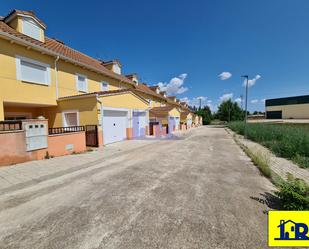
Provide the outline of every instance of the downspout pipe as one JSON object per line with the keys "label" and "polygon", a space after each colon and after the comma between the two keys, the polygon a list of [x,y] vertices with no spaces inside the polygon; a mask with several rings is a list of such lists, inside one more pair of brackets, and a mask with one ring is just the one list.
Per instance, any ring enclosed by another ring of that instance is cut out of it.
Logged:
{"label": "downspout pipe", "polygon": [[56,98],[58,101],[59,97],[59,91],[58,76],[58,66],[57,64],[60,58],[61,57],[57,56],[54,63],[55,76],[56,88]]}
{"label": "downspout pipe", "polygon": [[99,97],[98,93],[96,96],[97,103],[98,102],[100,105],[100,111],[101,117],[100,115],[99,127],[101,122],[102,139],[102,145],[104,144],[104,140],[103,135],[104,137],[103,130],[103,104]]}

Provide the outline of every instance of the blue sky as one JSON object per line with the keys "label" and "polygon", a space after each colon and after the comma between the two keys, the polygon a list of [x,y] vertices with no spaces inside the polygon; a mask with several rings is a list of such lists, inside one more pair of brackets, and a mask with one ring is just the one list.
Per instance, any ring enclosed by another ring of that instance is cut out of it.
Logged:
{"label": "blue sky", "polygon": [[[214,109],[221,99],[233,96],[234,100],[245,93],[240,76],[247,73],[255,84],[249,89],[249,107],[251,111],[264,109],[263,99],[288,96],[309,94],[309,0],[205,0],[185,1],[181,0],[131,1],[120,0],[114,1],[90,0],[86,1],[32,0],[23,1],[17,0],[1,0],[0,15],[4,16],[12,9],[33,10],[48,26],[46,35],[63,40],[66,44],[91,56],[107,60],[117,58],[121,61],[124,73],[137,72],[141,80],[153,85],[161,82],[162,88],[174,93],[180,98],[186,98],[193,102],[198,97],[203,97],[203,103],[209,103]],[[229,79],[221,80],[218,75],[225,72],[222,76]]]}

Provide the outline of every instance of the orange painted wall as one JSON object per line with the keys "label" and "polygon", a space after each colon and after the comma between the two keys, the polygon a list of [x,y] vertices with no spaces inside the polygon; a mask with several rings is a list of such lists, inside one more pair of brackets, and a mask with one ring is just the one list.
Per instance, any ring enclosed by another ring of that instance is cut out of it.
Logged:
{"label": "orange painted wall", "polygon": [[[55,136],[48,136],[48,148],[29,152],[26,151],[25,133],[24,131],[12,132],[0,133],[0,166],[20,163],[33,160],[40,160],[45,158],[47,150],[49,155],[54,157],[70,154],[74,152],[78,153],[86,150],[85,134],[84,132],[64,134]],[[74,149],[71,151],[67,151],[65,147],[68,144],[73,144]]]}
{"label": "orange painted wall", "polygon": [[99,147],[102,147],[104,145],[104,141],[103,132],[104,131],[100,130],[98,132],[98,137]]}
{"label": "orange painted wall", "polygon": [[132,139],[133,137],[133,128],[126,128],[127,139]]}
{"label": "orange painted wall", "polygon": [[[86,149],[86,145],[85,132],[78,132],[76,133],[71,133],[67,134],[55,135],[48,136],[48,152],[50,156],[60,156],[76,153],[84,152]],[[72,150],[67,150],[66,145],[70,145],[74,146]]]}

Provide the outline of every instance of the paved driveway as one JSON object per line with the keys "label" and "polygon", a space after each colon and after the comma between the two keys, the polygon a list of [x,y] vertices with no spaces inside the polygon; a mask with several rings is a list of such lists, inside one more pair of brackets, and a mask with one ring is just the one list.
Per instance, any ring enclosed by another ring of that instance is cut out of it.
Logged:
{"label": "paved driveway", "polygon": [[8,190],[0,195],[0,248],[49,248],[69,249],[120,248],[226,248],[267,248],[267,215],[263,212],[269,208],[259,198],[263,199],[274,189],[269,181],[260,175],[258,171],[234,142],[224,129],[202,127],[189,131],[182,139],[153,142],[151,146],[133,149],[126,153],[120,153],[116,156],[90,164],[85,168],[48,177],[43,181]]}

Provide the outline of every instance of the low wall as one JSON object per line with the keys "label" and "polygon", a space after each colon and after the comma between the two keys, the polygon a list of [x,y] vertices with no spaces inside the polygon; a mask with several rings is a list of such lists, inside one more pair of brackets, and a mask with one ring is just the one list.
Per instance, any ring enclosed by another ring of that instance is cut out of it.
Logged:
{"label": "low wall", "polygon": [[15,131],[11,132],[0,133],[0,166],[20,163],[33,160],[39,160],[44,159],[48,152],[49,156],[59,156],[82,152],[86,150],[85,132],[70,133],[48,136],[48,148],[26,152],[26,146],[25,131]]}
{"label": "low wall", "polygon": [[56,156],[54,157],[66,155],[74,153],[80,153],[85,151],[86,149],[86,145],[85,132],[83,131],[84,132],[69,133],[56,135],[52,135],[48,136],[48,148],[47,150],[50,156]]}
{"label": "low wall", "polygon": [[184,131],[187,129],[185,124],[182,124],[181,126],[181,130]]}
{"label": "low wall", "polygon": [[127,139],[132,139],[133,137],[133,128],[126,128],[126,131]]}

